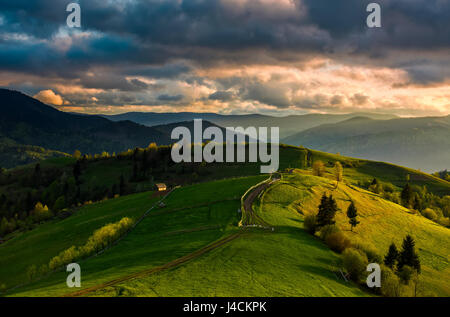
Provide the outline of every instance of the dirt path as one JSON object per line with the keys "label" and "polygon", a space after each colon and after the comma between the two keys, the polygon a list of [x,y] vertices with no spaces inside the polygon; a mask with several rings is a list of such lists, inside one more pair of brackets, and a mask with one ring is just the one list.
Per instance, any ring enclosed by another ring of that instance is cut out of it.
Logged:
{"label": "dirt path", "polygon": [[210,244],[205,247],[187,255],[165,264],[161,266],[146,270],[131,274],[120,278],[85,289],[64,295],[62,297],[73,297],[84,296],[88,294],[107,287],[113,286],[122,282],[137,278],[142,277],[159,272],[178,266],[198,257],[206,253],[218,248],[231,241],[241,236],[241,232],[234,234],[229,236]]}
{"label": "dirt path", "polygon": [[[244,207],[245,211],[242,211],[248,213],[248,219],[252,219],[254,223],[255,222],[258,221],[261,225],[268,228],[270,227],[271,229],[270,225],[260,218],[253,209],[253,203],[258,196],[275,182],[279,180],[280,179],[273,179],[272,181],[264,183],[258,186],[251,192],[248,195],[244,201]],[[246,226],[250,226],[255,224],[246,224]]]}
{"label": "dirt path", "polygon": [[[85,296],[90,293],[112,286],[116,285],[129,280],[142,277],[176,267],[189,261],[199,257],[204,254],[220,247],[228,243],[241,236],[245,228],[242,231],[223,238],[187,255],[165,264],[161,266],[128,275],[105,283],[100,284],[78,291],[63,295],[63,297],[72,297]],[[279,179],[274,179],[271,181],[257,186],[246,198],[244,202],[244,208],[251,215],[252,219],[258,219],[260,223],[268,226],[254,211],[252,207],[253,202],[258,196],[261,193]]]}

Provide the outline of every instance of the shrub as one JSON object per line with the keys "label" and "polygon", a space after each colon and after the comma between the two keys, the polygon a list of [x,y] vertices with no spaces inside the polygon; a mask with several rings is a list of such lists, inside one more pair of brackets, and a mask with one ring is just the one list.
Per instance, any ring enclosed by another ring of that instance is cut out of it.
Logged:
{"label": "shrub", "polygon": [[41,221],[46,220],[52,217],[53,216],[51,212],[46,205],[41,204],[43,203],[37,202],[39,203],[36,203],[35,207],[32,213],[33,214],[33,218],[37,221]]}
{"label": "shrub", "polygon": [[311,234],[315,234],[317,228],[316,223],[316,216],[314,215],[306,215],[304,219],[304,227],[307,232]]}
{"label": "shrub", "polygon": [[381,294],[386,297],[398,297],[400,296],[401,288],[400,281],[398,277],[389,267],[382,265],[381,268]]}
{"label": "shrub", "polygon": [[53,207],[53,211],[56,213],[57,213],[66,207],[66,203],[65,198],[64,196],[60,196],[55,202]]}
{"label": "shrub", "polygon": [[357,243],[354,247],[359,250],[365,253],[370,263],[382,263],[383,259],[382,255],[380,255],[378,251],[372,244],[366,243]]}
{"label": "shrub", "polygon": [[422,215],[428,219],[433,220],[431,221],[435,221],[437,219],[437,215],[435,211],[433,209],[427,208],[426,209],[422,211]]}
{"label": "shrub", "polygon": [[368,262],[366,255],[355,249],[351,248],[347,248],[343,253],[342,258],[344,267],[347,272],[352,280],[358,282],[362,279],[366,270]]}
{"label": "shrub", "polygon": [[373,192],[378,194],[382,194],[383,192],[383,185],[379,183],[375,184],[373,184],[369,186],[369,190]]}
{"label": "shrub", "polygon": [[404,266],[403,266],[401,270],[397,273],[400,280],[403,284],[408,285],[415,271],[412,267],[406,265]]}
{"label": "shrub", "polygon": [[50,260],[48,267],[53,270],[73,262],[77,259],[88,256],[105,248],[110,245],[128,231],[134,223],[134,221],[128,217],[124,217],[119,222],[108,224],[97,230],[89,237],[85,245],[78,247],[73,246],[70,248],[61,252],[61,253]]}
{"label": "shrub", "polygon": [[384,192],[389,193],[394,193],[395,191],[395,186],[391,183],[384,183],[383,188]]}
{"label": "shrub", "polygon": [[328,235],[341,231],[340,230],[337,226],[333,224],[334,225],[327,225],[323,227],[322,228],[320,231],[320,238],[325,241],[327,240]]}
{"label": "shrub", "polygon": [[312,168],[313,172],[313,175],[318,176],[323,176],[325,173],[325,166],[323,162],[321,161],[315,161],[313,164]]}
{"label": "shrub", "polygon": [[34,280],[35,276],[36,278],[37,273],[37,269],[36,265],[32,264],[34,265],[29,266],[26,273],[27,275],[28,280],[30,281]]}
{"label": "shrub", "polygon": [[450,218],[441,217],[438,221],[441,225],[446,227],[450,227]]}
{"label": "shrub", "polygon": [[351,241],[341,232],[336,232],[329,234],[326,238],[325,242],[330,248],[332,250],[339,253],[342,253],[343,251],[351,246]]}

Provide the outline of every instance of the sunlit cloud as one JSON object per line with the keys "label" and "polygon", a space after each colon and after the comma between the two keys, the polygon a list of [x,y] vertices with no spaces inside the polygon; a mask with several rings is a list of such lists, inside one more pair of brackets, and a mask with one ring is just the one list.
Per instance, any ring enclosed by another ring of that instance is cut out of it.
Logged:
{"label": "sunlit cloud", "polygon": [[48,90],[43,90],[38,93],[39,94],[34,95],[34,97],[44,103],[52,105],[59,106],[66,104],[68,103],[64,101],[64,100],[60,95],[56,94],[50,89]]}

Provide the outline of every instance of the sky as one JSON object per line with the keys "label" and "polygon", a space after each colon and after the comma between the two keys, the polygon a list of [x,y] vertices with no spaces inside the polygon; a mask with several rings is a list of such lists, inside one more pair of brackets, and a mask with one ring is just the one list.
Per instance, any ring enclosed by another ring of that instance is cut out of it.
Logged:
{"label": "sky", "polygon": [[[409,116],[440,116],[450,114],[450,1],[445,0],[126,0],[0,0],[0,86],[21,91],[64,111],[113,114],[133,111],[158,112],[212,112],[226,114],[258,113],[272,115],[320,113],[378,112]],[[381,28],[368,28],[366,7],[371,1],[381,5]],[[79,2],[81,10],[81,28],[68,28],[66,6],[72,2]]]}

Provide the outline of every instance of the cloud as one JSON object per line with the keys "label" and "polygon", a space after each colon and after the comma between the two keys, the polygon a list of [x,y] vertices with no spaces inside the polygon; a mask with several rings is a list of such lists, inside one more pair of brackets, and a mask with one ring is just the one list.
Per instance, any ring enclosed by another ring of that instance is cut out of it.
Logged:
{"label": "cloud", "polygon": [[174,102],[182,100],[184,97],[184,96],[180,94],[178,95],[173,95],[161,94],[163,95],[159,95],[157,99],[160,101]]}
{"label": "cloud", "polygon": [[399,110],[448,112],[450,48],[450,0],[380,0],[382,11],[382,29],[370,29],[365,26],[367,0],[123,0],[119,1],[79,0],[82,11],[82,30],[68,29],[65,25],[67,0],[0,1],[0,85],[22,87],[34,94],[39,91],[57,91],[62,99],[80,108],[133,106],[195,108],[228,112],[245,111],[271,111],[279,113],[294,111],[342,111],[346,109],[374,109],[393,106]]}
{"label": "cloud", "polygon": [[39,94],[34,95],[34,99],[35,98],[46,104],[54,105],[59,106],[64,105],[65,103],[63,99],[60,95],[56,94],[51,90],[47,90],[43,90],[38,93]]}
{"label": "cloud", "polygon": [[235,96],[234,96],[233,92],[225,91],[217,91],[211,94],[210,94],[208,98],[211,100],[228,101],[232,100]]}

